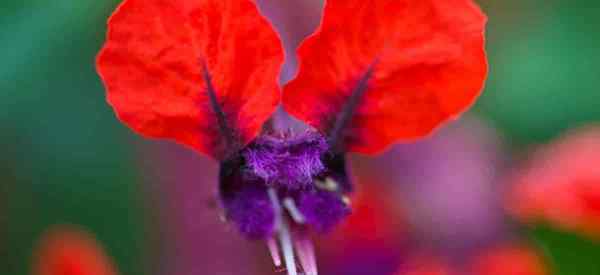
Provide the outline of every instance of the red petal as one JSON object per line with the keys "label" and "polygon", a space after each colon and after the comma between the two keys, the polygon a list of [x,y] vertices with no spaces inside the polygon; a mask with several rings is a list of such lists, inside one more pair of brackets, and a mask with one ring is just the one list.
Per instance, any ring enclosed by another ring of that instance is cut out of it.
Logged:
{"label": "red petal", "polygon": [[33,267],[33,275],[116,275],[117,271],[109,257],[105,254],[104,250],[90,234],[77,228],[70,226],[60,226],[50,230],[44,234],[39,245],[35,251]]}
{"label": "red petal", "polygon": [[[97,59],[97,67],[106,87],[108,100],[121,120],[143,136],[171,139],[217,158],[222,158],[255,138],[264,123],[279,104],[279,90],[277,81],[283,60],[283,52],[280,41],[266,20],[259,13],[254,3],[249,0],[125,0],[109,19],[107,41]],[[222,132],[217,110],[211,107],[207,82],[203,73],[203,64],[207,65],[207,71],[212,83],[217,102],[232,133],[234,144]]]}
{"label": "red petal", "polygon": [[[304,42],[298,50],[300,65],[298,77],[284,87],[283,102],[286,110],[298,118],[331,135],[340,116],[347,115],[350,119],[343,126],[339,135],[346,150],[367,153],[377,153],[395,141],[415,139],[426,135],[443,122],[455,117],[469,107],[480,93],[487,74],[487,65],[484,47],[484,29],[486,17],[471,0],[379,0],[375,1],[351,0],[327,0],[323,21],[318,31]],[[364,93],[357,106],[350,113],[342,111],[361,84],[361,80],[365,80]]]}

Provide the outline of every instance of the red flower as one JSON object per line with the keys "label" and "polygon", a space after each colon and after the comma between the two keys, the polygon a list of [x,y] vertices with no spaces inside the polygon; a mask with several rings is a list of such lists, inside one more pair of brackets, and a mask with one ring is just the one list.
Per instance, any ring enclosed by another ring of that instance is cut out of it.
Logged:
{"label": "red flower", "polygon": [[45,232],[38,246],[35,251],[33,266],[33,275],[116,275],[117,272],[110,258],[105,254],[104,250],[90,234],[77,228],[69,226],[59,226]]}
{"label": "red flower", "polygon": [[[281,101],[278,80],[284,56],[281,43],[272,28],[250,0],[125,0],[109,20],[107,40],[97,59],[97,68],[106,87],[108,101],[123,122],[144,136],[175,140],[221,161],[219,195],[227,216],[246,237],[270,240],[274,259],[280,257],[272,239],[278,235],[289,274],[296,274],[293,244],[306,274],[316,274],[314,256],[305,236],[289,236],[307,230],[294,230],[297,226],[323,232],[330,229],[350,212],[344,196],[353,189],[345,165],[345,152],[376,153],[396,141],[416,138],[426,135],[443,122],[462,113],[480,93],[487,71],[483,34],[486,18],[471,0],[374,0],[330,0],[326,2],[323,21],[317,32],[303,43],[299,50],[300,71],[296,79],[284,87]],[[278,128],[272,114],[279,105],[304,123],[306,134]]]}
{"label": "red flower", "polygon": [[360,192],[352,201],[353,213],[340,227],[339,233],[346,238],[353,239],[358,241],[377,242],[388,242],[392,239],[396,239],[404,237],[408,226],[405,219],[404,206],[396,197],[390,196],[390,190],[385,190],[384,185],[359,179],[360,187]]}
{"label": "red flower", "polygon": [[463,261],[454,262],[425,253],[417,254],[411,257],[406,263],[402,265],[399,271],[395,275],[461,275],[465,274],[474,275],[545,275],[549,274],[546,265],[538,253],[534,250],[526,245],[510,243],[505,243],[498,246],[491,247],[478,251],[474,251],[473,255]]}
{"label": "red flower", "polygon": [[519,218],[527,222],[546,221],[568,230],[578,231],[590,235],[600,237],[600,171],[598,164],[600,160],[600,128],[590,128],[575,132],[552,144],[543,147],[531,160],[528,167],[518,175],[514,181],[514,190],[507,206]]}

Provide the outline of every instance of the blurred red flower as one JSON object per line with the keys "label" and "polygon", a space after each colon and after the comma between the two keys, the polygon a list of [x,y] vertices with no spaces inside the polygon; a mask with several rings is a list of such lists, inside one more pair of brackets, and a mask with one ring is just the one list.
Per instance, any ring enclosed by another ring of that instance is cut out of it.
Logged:
{"label": "blurred red flower", "polygon": [[400,271],[396,275],[500,275],[544,275],[548,274],[545,264],[539,254],[532,248],[523,244],[509,242],[477,251],[468,258],[458,262],[434,256],[433,254],[421,253],[411,257],[406,263],[402,265]]}
{"label": "blurred red flower", "polygon": [[118,274],[112,260],[105,253],[104,249],[91,234],[79,228],[72,226],[65,226],[61,225],[52,228],[44,233],[34,253],[32,272],[33,275],[114,275]]}
{"label": "blurred red flower", "polygon": [[404,206],[395,196],[390,196],[390,191],[385,185],[371,181],[367,182],[359,177],[357,180],[359,184],[359,191],[352,200],[353,213],[347,219],[340,227],[339,233],[344,236],[352,238],[352,239],[377,242],[378,241],[388,242],[392,239],[400,240],[406,235],[407,223],[405,219]]}
{"label": "blurred red flower", "polygon": [[411,258],[403,267],[401,271],[396,273],[396,275],[450,275],[451,268],[447,263],[438,258],[428,254],[420,254]]}
{"label": "blurred red flower", "polygon": [[556,142],[541,148],[531,159],[528,166],[516,176],[513,182],[514,188],[509,199],[508,207],[515,216],[522,220],[530,223],[544,221],[567,230],[577,231],[589,235],[600,237],[600,128],[586,128],[569,134]]}
{"label": "blurred red flower", "polygon": [[485,251],[474,257],[471,266],[471,274],[476,275],[544,275],[549,274],[542,259],[538,253],[530,247],[520,244],[505,244]]}
{"label": "blurred red flower", "polygon": [[402,259],[402,255],[406,248],[408,224],[405,218],[404,207],[393,194],[386,185],[367,179],[360,172],[357,176],[358,190],[352,200],[353,213],[344,221],[332,237],[321,242],[321,258],[323,259],[322,268],[325,274],[361,275],[366,274],[372,275],[391,274],[396,270]]}

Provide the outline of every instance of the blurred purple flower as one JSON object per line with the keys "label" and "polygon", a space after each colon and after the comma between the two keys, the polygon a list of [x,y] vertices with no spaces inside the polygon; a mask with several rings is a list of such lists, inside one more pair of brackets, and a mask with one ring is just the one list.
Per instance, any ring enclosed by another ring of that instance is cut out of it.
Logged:
{"label": "blurred purple flower", "polygon": [[406,212],[415,233],[415,237],[454,254],[458,251],[467,251],[504,236],[508,231],[504,217],[502,202],[503,187],[498,185],[504,169],[505,161],[499,140],[493,131],[480,122],[473,119],[464,119],[459,123],[450,125],[428,138],[413,144],[400,144],[379,158],[369,164],[373,169],[387,167],[388,173],[376,173],[382,178],[380,182],[396,185],[398,198],[409,207]]}

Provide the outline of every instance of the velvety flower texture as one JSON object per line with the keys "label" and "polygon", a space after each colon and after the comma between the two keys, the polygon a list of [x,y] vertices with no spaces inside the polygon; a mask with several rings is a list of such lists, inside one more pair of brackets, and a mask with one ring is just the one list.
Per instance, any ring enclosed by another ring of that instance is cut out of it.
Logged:
{"label": "velvety flower texture", "polygon": [[321,158],[328,148],[326,140],[320,135],[313,132],[309,132],[298,136],[285,137],[265,136],[258,139],[250,146],[242,152],[243,157],[246,162],[249,171],[263,181],[268,185],[278,185],[284,188],[293,190],[309,188],[312,183],[314,178],[322,172],[325,168]]}
{"label": "velvety flower texture", "polygon": [[[487,73],[483,34],[486,18],[471,0],[392,1],[330,0],[326,2],[322,21],[317,31],[301,44],[298,51],[300,70],[296,78],[280,89],[278,81],[284,57],[282,44],[271,26],[251,0],[125,0],[110,18],[106,43],[97,58],[97,68],[106,87],[108,101],[123,122],[142,135],[174,140],[220,161],[219,194],[226,215],[246,237],[267,240],[276,265],[280,265],[280,249],[289,274],[297,274],[295,253],[305,274],[317,274],[313,250],[306,235],[310,230],[327,231],[350,213],[346,195],[352,189],[345,163],[345,153],[350,152],[376,153],[395,142],[425,136],[442,123],[466,110],[479,94]],[[288,116],[287,111],[306,125],[303,132],[275,128],[276,118]],[[348,22],[348,27],[338,28]]]}

